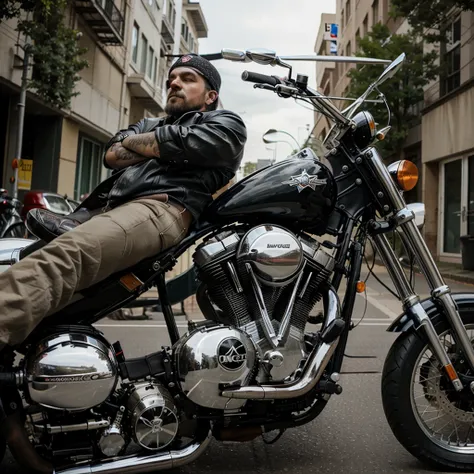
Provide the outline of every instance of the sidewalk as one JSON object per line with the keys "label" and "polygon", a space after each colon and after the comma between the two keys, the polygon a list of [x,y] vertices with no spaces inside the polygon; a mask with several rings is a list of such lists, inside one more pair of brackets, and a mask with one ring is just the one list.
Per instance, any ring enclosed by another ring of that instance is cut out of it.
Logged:
{"label": "sidewalk", "polygon": [[[463,269],[461,264],[456,263],[452,263],[442,262],[437,261],[436,264],[443,278],[448,280],[452,280],[458,282],[470,284],[474,285],[474,271],[466,270]],[[421,271],[415,263],[415,271],[421,274]],[[404,265],[405,268],[408,268],[408,265]],[[376,262],[381,264],[381,261]]]}

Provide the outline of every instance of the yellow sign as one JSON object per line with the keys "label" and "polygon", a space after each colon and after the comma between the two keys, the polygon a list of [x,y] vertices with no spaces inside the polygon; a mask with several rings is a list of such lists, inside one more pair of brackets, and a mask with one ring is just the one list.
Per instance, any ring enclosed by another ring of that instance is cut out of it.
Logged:
{"label": "yellow sign", "polygon": [[25,159],[19,159],[18,162],[18,190],[30,190],[31,188],[32,178],[33,160]]}

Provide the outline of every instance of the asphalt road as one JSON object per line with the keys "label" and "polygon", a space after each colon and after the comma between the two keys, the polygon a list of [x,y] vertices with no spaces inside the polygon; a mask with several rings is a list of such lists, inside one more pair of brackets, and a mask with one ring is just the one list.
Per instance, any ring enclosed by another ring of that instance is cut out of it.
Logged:
{"label": "asphalt road", "polygon": [[[311,424],[286,432],[277,444],[267,445],[260,439],[246,443],[220,443],[213,441],[209,449],[194,463],[172,473],[193,474],[249,473],[294,474],[305,473],[423,473],[436,472],[429,470],[402,448],[392,434],[383,414],[380,392],[381,372],[385,356],[396,335],[385,332],[391,320],[400,312],[400,305],[381,285],[371,278],[368,283],[366,314],[359,326],[351,332],[346,354],[356,358],[345,358],[341,382],[344,391],[341,395],[332,397],[324,412]],[[155,351],[167,342],[162,320],[158,319],[150,321],[113,321],[106,318],[97,325],[113,343],[118,338],[122,343],[126,356],[134,357]],[[16,465],[9,454],[0,467],[1,474],[18,474],[22,472]],[[366,297],[358,295],[354,315],[354,322],[363,316]],[[473,286],[448,282],[454,291],[474,292]],[[421,277],[417,277],[416,286],[421,295],[428,295],[428,289]],[[377,273],[385,282],[389,282],[384,269],[377,266]],[[178,317],[180,327],[184,331],[185,321]]]}

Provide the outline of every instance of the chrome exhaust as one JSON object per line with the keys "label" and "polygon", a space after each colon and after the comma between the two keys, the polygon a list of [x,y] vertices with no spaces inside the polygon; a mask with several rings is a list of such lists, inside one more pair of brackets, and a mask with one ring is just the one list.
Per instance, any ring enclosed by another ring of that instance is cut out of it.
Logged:
{"label": "chrome exhaust", "polygon": [[[307,362],[299,379],[291,383],[285,384],[266,385],[241,387],[236,389],[226,390],[221,393],[222,397],[241,399],[289,399],[299,397],[307,393],[317,385],[339,341],[339,337],[336,338],[330,342],[321,342],[318,346],[314,348]],[[334,322],[340,319],[340,308],[338,296],[334,291],[329,290],[328,295],[328,316],[326,322],[325,328],[327,328]]]}
{"label": "chrome exhaust", "polygon": [[211,439],[211,431],[200,441],[197,440],[181,450],[162,452],[154,454],[136,455],[129,456],[80,465],[79,464],[70,467],[53,471],[54,474],[138,474],[171,469],[183,466],[196,460],[205,450],[209,444]]}

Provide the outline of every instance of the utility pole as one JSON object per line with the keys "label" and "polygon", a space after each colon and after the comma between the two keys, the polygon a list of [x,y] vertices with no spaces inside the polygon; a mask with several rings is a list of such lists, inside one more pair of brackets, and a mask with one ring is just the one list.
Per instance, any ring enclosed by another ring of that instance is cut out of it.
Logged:
{"label": "utility pole", "polygon": [[18,198],[18,167],[19,165],[18,160],[20,160],[22,155],[22,145],[23,137],[24,121],[28,75],[30,51],[30,44],[26,43],[23,48],[24,52],[24,57],[23,61],[22,74],[21,88],[19,101],[17,105],[18,109],[18,125],[17,136],[16,151],[12,166],[14,168],[13,195],[14,198]]}

